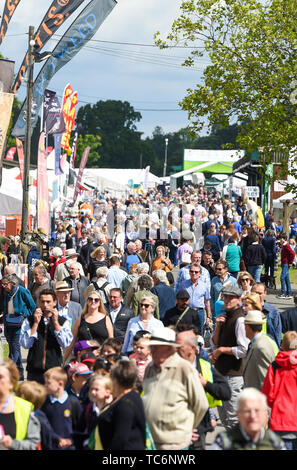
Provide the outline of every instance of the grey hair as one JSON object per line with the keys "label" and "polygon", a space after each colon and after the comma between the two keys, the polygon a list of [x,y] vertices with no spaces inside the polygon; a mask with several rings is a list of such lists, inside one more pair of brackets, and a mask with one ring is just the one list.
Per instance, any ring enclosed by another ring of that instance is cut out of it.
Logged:
{"label": "grey hair", "polygon": [[156,308],[156,304],[155,299],[151,296],[144,296],[140,299],[140,303],[144,302],[142,301],[144,300],[148,300],[153,307]]}
{"label": "grey hair", "polygon": [[13,274],[7,274],[3,276],[2,279],[3,280],[5,279],[8,283],[12,283],[14,285],[18,285],[18,281],[15,275]]}
{"label": "grey hair", "polygon": [[96,273],[96,275],[98,278],[102,277],[107,278],[108,276],[108,272],[109,272],[107,267],[105,266],[100,266],[102,267],[97,268]]}
{"label": "grey hair", "polygon": [[158,270],[153,271],[152,276],[157,279],[161,282],[166,282],[167,280],[167,276],[165,271],[160,269]]}
{"label": "grey hair", "polygon": [[39,265],[37,266],[33,269],[38,269],[39,273],[40,274],[44,276],[45,278],[47,274],[47,272],[46,268],[42,265]]}
{"label": "grey hair", "polygon": [[145,263],[138,263],[137,266],[137,273],[140,274],[148,274],[149,270],[149,264],[144,262]]}
{"label": "grey hair", "polygon": [[247,400],[254,399],[259,399],[262,401],[264,409],[268,411],[268,408],[266,396],[257,389],[253,387],[246,387],[248,388],[244,388],[242,392],[238,395],[236,410],[238,411],[240,408],[242,402]]}

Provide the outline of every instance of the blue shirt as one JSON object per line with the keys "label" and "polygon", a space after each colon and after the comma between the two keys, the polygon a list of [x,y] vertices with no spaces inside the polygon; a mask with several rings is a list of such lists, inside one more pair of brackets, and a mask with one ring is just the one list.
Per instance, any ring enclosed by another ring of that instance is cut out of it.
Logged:
{"label": "blue shirt", "polygon": [[186,289],[190,296],[189,303],[189,307],[191,308],[195,308],[204,309],[205,307],[205,301],[210,300],[209,288],[207,286],[200,278],[195,288],[194,286],[191,280],[191,279],[187,280],[186,280],[181,284],[180,289]]}
{"label": "blue shirt", "polygon": [[[189,271],[190,269],[190,265],[184,266],[186,267],[181,268],[178,274],[175,290],[176,294],[181,288],[181,285],[183,281],[190,279],[190,275]],[[203,281],[208,287],[210,291],[211,284],[210,275],[207,269],[201,266],[200,265],[201,273],[199,280]]]}
{"label": "blue shirt", "polygon": [[[34,342],[38,337],[38,332],[31,336],[31,326],[26,318],[22,325],[20,336],[20,344],[24,349],[29,349],[33,346]],[[62,326],[61,324],[61,330],[58,332],[54,330],[55,337],[60,347],[64,349],[70,345],[73,337],[70,325],[67,319]]]}
{"label": "blue shirt", "polygon": [[113,284],[116,288],[120,288],[123,280],[123,279],[129,274],[122,269],[121,269],[117,266],[111,266],[108,271],[108,279],[107,277],[108,282]]}
{"label": "blue shirt", "polygon": [[[133,350],[133,339],[135,335],[139,330],[143,330],[143,328],[141,324],[140,317],[139,315],[129,320],[127,327],[123,345],[122,350],[122,351],[125,355],[128,352],[132,352]],[[145,329],[147,331],[152,332],[153,329],[157,328],[164,327],[163,323],[159,320],[154,317],[152,317],[147,324],[146,328]]]}

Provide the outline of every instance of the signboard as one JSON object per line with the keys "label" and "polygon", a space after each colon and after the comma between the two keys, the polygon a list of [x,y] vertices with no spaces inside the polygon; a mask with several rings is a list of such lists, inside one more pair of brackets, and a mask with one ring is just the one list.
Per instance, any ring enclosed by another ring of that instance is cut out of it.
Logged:
{"label": "signboard", "polygon": [[243,189],[246,191],[246,197],[250,199],[254,198],[258,198],[260,194],[259,187],[257,186],[248,186]]}

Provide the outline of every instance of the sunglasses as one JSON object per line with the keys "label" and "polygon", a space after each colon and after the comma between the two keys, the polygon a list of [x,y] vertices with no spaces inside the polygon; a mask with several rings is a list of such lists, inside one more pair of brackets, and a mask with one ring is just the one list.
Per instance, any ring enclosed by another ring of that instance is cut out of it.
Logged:
{"label": "sunglasses", "polygon": [[140,307],[144,307],[147,308],[153,305],[149,304],[140,303]]}
{"label": "sunglasses", "polygon": [[196,271],[190,270],[190,273],[196,274],[200,274],[200,271]]}
{"label": "sunglasses", "polygon": [[247,282],[251,280],[249,278],[245,278],[240,280],[242,281],[240,282]]}
{"label": "sunglasses", "polygon": [[98,298],[96,298],[88,297],[88,299],[86,299],[90,302],[97,303],[101,300]]}

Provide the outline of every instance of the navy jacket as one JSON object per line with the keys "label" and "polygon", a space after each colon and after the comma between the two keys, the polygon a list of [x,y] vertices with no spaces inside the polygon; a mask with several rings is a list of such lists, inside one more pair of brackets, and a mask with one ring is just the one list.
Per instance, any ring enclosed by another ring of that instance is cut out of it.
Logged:
{"label": "navy jacket", "polygon": [[156,286],[154,286],[151,290],[152,293],[158,296],[159,302],[159,315],[161,320],[165,315],[166,311],[171,308],[175,307],[176,303],[176,297],[174,289],[172,287],[168,286],[163,282],[159,282]]}
{"label": "navy jacket", "polygon": [[264,305],[262,309],[263,313],[266,315],[267,323],[267,334],[276,342],[278,347],[280,348],[282,329],[281,317],[277,308],[271,304],[267,302],[264,302]]}
{"label": "navy jacket", "polygon": [[271,257],[275,258],[276,254],[276,245],[275,238],[271,236],[272,237],[264,237],[262,241],[262,244],[266,252],[267,256],[267,257]]}

